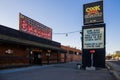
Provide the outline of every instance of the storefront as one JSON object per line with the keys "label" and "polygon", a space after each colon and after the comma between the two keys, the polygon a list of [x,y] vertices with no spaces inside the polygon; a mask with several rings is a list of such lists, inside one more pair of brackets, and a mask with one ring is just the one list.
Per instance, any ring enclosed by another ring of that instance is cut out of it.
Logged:
{"label": "storefront", "polygon": [[64,53],[65,55],[66,51],[65,50],[61,48],[61,44],[57,42],[47,39],[38,37],[21,31],[9,28],[5,26],[0,25],[0,66],[13,65],[34,65],[32,64],[39,65],[48,64],[59,63],[61,58],[60,55],[62,53]]}
{"label": "storefront", "polygon": [[61,54],[61,61],[63,61],[63,58],[65,62],[80,61],[82,60],[82,51],[79,49],[74,48],[69,46],[63,46],[63,45],[60,47],[68,52],[66,54],[62,53],[64,54]]}

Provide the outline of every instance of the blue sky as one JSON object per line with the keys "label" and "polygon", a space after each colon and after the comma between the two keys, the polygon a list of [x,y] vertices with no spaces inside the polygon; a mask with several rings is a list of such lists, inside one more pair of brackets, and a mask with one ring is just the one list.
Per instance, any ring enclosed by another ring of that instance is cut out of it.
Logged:
{"label": "blue sky", "polygon": [[[54,34],[55,33],[64,33],[76,31],[81,31],[83,24],[83,4],[89,3],[91,2],[100,1],[98,0],[0,0],[0,24],[3,25],[19,30],[19,12],[37,21],[46,25],[47,26],[52,28],[53,30],[53,36],[53,40],[59,42],[63,45],[69,45],[73,47],[77,47],[77,48],[81,49],[81,42],[80,38],[81,36],[79,32],[74,33],[70,34],[66,37],[66,35],[60,35]],[[120,36],[119,32],[120,28],[119,24],[120,22],[120,0],[104,0],[104,21],[106,24],[106,52],[108,53],[112,53],[115,51],[120,50]]]}

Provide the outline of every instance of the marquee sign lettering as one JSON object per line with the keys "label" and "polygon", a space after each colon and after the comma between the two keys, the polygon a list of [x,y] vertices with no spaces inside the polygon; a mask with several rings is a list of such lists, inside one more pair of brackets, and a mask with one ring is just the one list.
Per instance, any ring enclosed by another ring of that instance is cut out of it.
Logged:
{"label": "marquee sign lettering", "polygon": [[92,28],[84,29],[83,32],[83,37],[84,35],[83,40],[83,49],[99,49],[104,48],[104,27],[100,27],[98,28]]}
{"label": "marquee sign lettering", "polygon": [[19,16],[19,28],[20,30],[33,35],[44,38],[52,40],[52,29],[34,20],[20,13]]}

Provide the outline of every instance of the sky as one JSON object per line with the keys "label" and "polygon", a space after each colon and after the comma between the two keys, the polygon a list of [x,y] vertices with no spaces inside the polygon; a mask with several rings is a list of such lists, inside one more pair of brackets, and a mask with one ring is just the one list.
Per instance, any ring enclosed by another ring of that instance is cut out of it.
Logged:
{"label": "sky", "polygon": [[[0,25],[4,25],[11,28],[19,30],[19,13],[21,13],[43,24],[53,29],[52,39],[54,41],[59,42],[63,45],[68,46],[75,47],[79,49],[81,49],[81,36],[80,31],[82,30],[83,22],[83,4],[99,1],[100,0],[0,0]],[[116,51],[120,51],[120,33],[119,35],[120,29],[120,24],[119,26],[120,20],[120,0],[104,0],[104,21],[106,24],[106,53],[113,53]],[[64,33],[73,32],[76,31],[75,33],[68,34],[68,36],[67,36],[64,34],[54,34],[57,33]]]}

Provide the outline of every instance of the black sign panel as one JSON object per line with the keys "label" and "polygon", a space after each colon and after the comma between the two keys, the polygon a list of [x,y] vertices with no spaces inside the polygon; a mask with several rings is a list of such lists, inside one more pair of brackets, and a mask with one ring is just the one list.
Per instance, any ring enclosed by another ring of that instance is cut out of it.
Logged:
{"label": "black sign panel", "polygon": [[[82,35],[82,53],[83,51],[82,58],[82,63],[84,67],[88,67],[92,66],[97,67],[105,67],[105,24],[98,24],[94,25],[89,25],[83,26],[82,31],[83,32]],[[93,54],[93,65],[91,65],[92,61],[91,62],[91,57]]]}
{"label": "black sign panel", "polygon": [[99,1],[97,2],[85,4],[84,3],[83,8],[84,14],[83,12],[84,25],[98,23],[103,23],[104,22],[103,17],[103,1]]}

